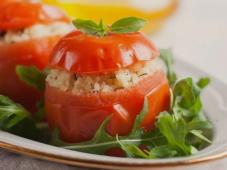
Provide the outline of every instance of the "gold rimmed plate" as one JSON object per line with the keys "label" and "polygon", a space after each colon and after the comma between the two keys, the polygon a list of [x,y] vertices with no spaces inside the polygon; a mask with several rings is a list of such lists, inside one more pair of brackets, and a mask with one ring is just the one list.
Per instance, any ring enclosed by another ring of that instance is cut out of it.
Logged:
{"label": "gold rimmed plate", "polygon": [[202,76],[207,76],[211,77],[212,81],[211,85],[206,89],[202,97],[204,105],[205,111],[210,119],[214,126],[214,134],[213,143],[208,147],[196,154],[188,157],[172,158],[165,159],[147,160],[143,159],[121,158],[98,155],[83,153],[69,150],[45,144],[34,141],[10,134],[6,132],[0,131],[0,147],[13,152],[19,153],[38,158],[52,161],[61,163],[83,167],[97,168],[108,169],[125,169],[138,170],[149,169],[152,167],[158,167],[158,169],[165,167],[180,166],[193,164],[219,159],[227,156],[227,137],[226,133],[227,129],[227,85],[216,79],[210,76],[198,69],[193,66],[186,63],[180,60],[177,60],[176,65],[176,69],[177,73],[181,76],[191,76],[196,78]]}

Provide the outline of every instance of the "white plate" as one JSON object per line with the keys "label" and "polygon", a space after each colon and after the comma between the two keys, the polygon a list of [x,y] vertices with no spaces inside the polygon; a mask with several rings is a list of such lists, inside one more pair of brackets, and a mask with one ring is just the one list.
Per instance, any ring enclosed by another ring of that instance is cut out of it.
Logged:
{"label": "white plate", "polygon": [[189,165],[222,158],[227,156],[227,134],[226,136],[227,128],[227,85],[216,79],[210,76],[198,69],[193,66],[186,63],[178,59],[176,63],[176,69],[177,73],[181,76],[191,76],[195,78],[202,76],[207,76],[211,77],[212,81],[211,85],[207,88],[203,94],[203,100],[206,113],[209,118],[212,122],[214,126],[214,139],[212,145],[201,151],[197,154],[192,156],[186,157],[177,158],[161,159],[151,160],[139,159],[121,158],[97,155],[83,153],[64,149],[37,142],[23,138],[1,131],[0,132],[0,147],[1,147],[7,150],[31,156],[42,159],[44,159],[62,163],[84,167],[88,167],[108,169],[137,169],[135,170],[149,169],[152,167],[158,167],[158,169],[164,167],[168,167],[185,165]]}

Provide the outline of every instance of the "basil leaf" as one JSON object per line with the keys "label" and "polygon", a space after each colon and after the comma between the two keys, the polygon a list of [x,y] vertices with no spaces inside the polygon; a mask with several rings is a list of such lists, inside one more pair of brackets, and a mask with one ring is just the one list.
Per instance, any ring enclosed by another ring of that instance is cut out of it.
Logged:
{"label": "basil leaf", "polygon": [[74,22],[73,23],[76,28],[87,34],[95,35],[104,36],[106,34],[107,30],[107,26],[104,25],[101,19],[99,24],[98,24],[91,20],[76,19],[72,21]]}
{"label": "basil leaf", "polygon": [[34,66],[26,66],[18,65],[16,68],[16,72],[19,78],[28,85],[33,87],[40,91],[44,91],[45,87],[45,83],[46,75],[45,71],[43,72],[39,70]]}
{"label": "basil leaf", "polygon": [[169,83],[171,86],[176,82],[177,78],[176,72],[175,74],[173,67],[174,61],[174,56],[171,50],[169,49],[160,49],[160,58],[162,59],[166,66],[167,70],[167,77],[169,81]]}
{"label": "basil leaf", "polygon": [[146,22],[146,20],[140,18],[134,17],[126,17],[128,18],[123,18],[115,22],[111,25],[110,30],[111,32],[119,34],[126,33],[130,33],[139,31],[143,26],[144,28],[144,26]]}
{"label": "basil leaf", "polygon": [[144,19],[133,17],[126,17],[128,18],[123,18],[117,21],[110,26],[105,25],[101,19],[97,25],[97,23],[91,20],[89,20],[77,19],[73,20],[73,25],[79,30],[86,34],[102,36],[104,36],[111,32],[116,34],[129,33],[136,32],[144,26],[146,21]]}

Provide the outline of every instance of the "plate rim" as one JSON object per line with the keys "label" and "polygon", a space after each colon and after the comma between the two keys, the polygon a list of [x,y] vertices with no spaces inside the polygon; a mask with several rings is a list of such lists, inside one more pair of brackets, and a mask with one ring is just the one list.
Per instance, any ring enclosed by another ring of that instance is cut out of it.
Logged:
{"label": "plate rim", "polygon": [[161,168],[166,167],[175,167],[192,165],[204,163],[217,160],[222,159],[227,157],[227,150],[213,155],[208,156],[204,156],[200,158],[196,158],[188,160],[183,160],[172,162],[164,163],[166,164],[160,163],[156,163],[154,162],[141,165],[137,164],[123,163],[117,163],[115,162],[113,163],[101,161],[92,161],[80,160],[77,158],[70,158],[65,156],[50,154],[52,153],[46,153],[41,151],[33,150],[32,149],[19,146],[0,141],[0,148],[1,148],[14,153],[17,153],[39,159],[46,160],[53,162],[69,165],[82,167],[87,168],[111,169],[122,170],[130,168],[131,169],[138,169],[138,167],[144,169],[149,169],[152,167],[157,167]]}

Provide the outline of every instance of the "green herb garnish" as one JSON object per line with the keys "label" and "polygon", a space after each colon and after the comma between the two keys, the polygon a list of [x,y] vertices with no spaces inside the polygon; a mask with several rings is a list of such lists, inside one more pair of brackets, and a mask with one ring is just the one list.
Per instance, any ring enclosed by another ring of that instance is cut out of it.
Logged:
{"label": "green herb garnish", "polygon": [[139,31],[145,24],[147,22],[143,19],[134,17],[126,17],[128,18],[123,18],[115,22],[111,25],[105,25],[101,19],[99,23],[93,22],[95,21],[89,20],[77,19],[73,20],[73,23],[76,28],[87,34],[100,36],[104,36],[108,34],[109,33],[121,34],[126,33],[131,33]]}
{"label": "green herb garnish", "polygon": [[169,49],[160,49],[160,58],[162,59],[166,66],[167,70],[167,77],[169,81],[169,83],[171,86],[176,82],[177,78],[176,73],[174,71],[173,66],[174,60],[174,56],[171,50]]}
{"label": "green herb garnish", "polygon": [[16,72],[19,78],[28,85],[33,87],[40,91],[44,91],[45,87],[45,81],[46,75],[46,71],[43,71],[43,72],[39,70],[34,66],[26,66],[18,65],[16,68]]}
{"label": "green herb garnish", "polygon": [[120,34],[125,33],[130,33],[139,31],[143,26],[144,28],[144,26],[146,22],[146,20],[140,18],[132,17],[126,17],[128,18],[123,18],[113,23],[110,27],[110,31],[114,33]]}
{"label": "green herb garnish", "polygon": [[[44,69],[43,71],[40,71],[37,67],[33,66],[26,66],[18,65],[16,68],[16,73],[20,79],[22,81],[28,85],[36,89],[41,92],[44,92],[45,88],[45,80],[47,75],[49,71],[48,69]],[[34,116],[36,120],[37,121],[41,121],[43,120],[45,116],[44,99],[41,98],[40,101],[38,101],[36,105],[37,109],[37,111]]]}
{"label": "green herb garnish", "polygon": [[14,102],[6,96],[0,95],[0,129],[26,138],[38,140],[40,140],[41,134],[41,133],[37,127],[35,122],[32,118],[31,114],[22,106]]}
{"label": "green herb garnish", "polygon": [[[190,78],[186,78],[179,81],[174,85],[173,92],[173,104],[169,111],[161,112],[157,119],[155,131],[149,133],[160,133],[161,141],[152,146],[151,144],[147,143],[148,150],[141,150],[137,145],[133,145],[123,142],[119,140],[121,144],[121,148],[129,155],[134,157],[149,158],[159,158],[168,157],[183,156],[190,155],[195,153],[206,146],[211,142],[212,126],[210,122],[206,119],[202,110],[202,105],[200,99],[200,94],[202,89]],[[143,151],[145,155],[140,154],[141,151]],[[203,80],[200,78],[199,82]]]}

